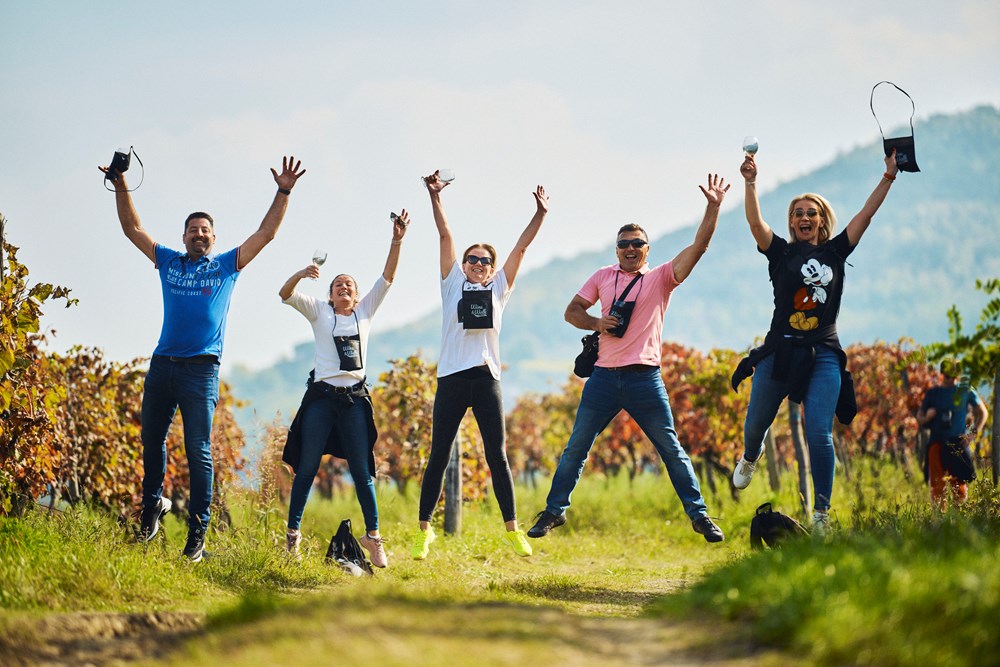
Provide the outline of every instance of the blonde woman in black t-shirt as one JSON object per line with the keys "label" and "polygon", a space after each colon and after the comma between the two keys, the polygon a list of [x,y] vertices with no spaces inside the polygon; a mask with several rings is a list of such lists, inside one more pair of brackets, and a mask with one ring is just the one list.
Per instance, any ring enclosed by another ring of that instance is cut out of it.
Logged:
{"label": "blonde woman in black t-shirt", "polygon": [[821,533],[828,529],[835,460],[832,435],[833,414],[849,422],[851,416],[849,406],[853,406],[853,386],[841,384],[847,361],[838,339],[836,325],[842,294],[846,258],[853,252],[888,193],[898,171],[895,152],[885,158],[885,172],[864,205],[841,233],[835,236],[836,216],[828,201],[819,195],[808,192],[793,199],[788,208],[789,242],[777,235],[762,217],[756,189],[757,166],[753,155],[747,155],[740,169],[745,181],[745,213],[759,252],[767,256],[774,297],[774,314],[764,344],[742,361],[734,376],[734,385],[750,374],[754,376],[744,429],[744,451],[733,474],[733,485],[741,489],[749,485],[763,451],[763,439],[785,397],[803,404],[805,433],[809,451],[814,490],[813,528]]}

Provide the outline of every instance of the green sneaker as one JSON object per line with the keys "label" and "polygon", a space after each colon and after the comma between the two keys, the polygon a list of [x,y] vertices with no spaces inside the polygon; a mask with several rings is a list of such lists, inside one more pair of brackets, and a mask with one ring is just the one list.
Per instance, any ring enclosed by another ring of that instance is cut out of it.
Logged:
{"label": "green sneaker", "polygon": [[520,556],[527,557],[533,554],[532,548],[528,542],[524,530],[517,529],[513,531],[506,531],[504,535],[504,539],[514,550]]}
{"label": "green sneaker", "polygon": [[414,560],[422,560],[427,557],[429,550],[429,546],[437,537],[432,525],[425,531],[419,529],[413,538],[411,546],[411,555]]}

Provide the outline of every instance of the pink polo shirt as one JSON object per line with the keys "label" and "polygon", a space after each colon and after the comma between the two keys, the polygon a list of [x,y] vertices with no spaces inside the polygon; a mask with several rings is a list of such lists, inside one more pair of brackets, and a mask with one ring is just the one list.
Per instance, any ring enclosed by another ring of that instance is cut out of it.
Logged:
{"label": "pink polo shirt", "polygon": [[[636,302],[625,336],[621,338],[609,335],[601,335],[597,367],[618,367],[636,364],[642,364],[659,367],[661,362],[662,333],[665,314],[672,292],[679,284],[674,274],[671,261],[651,269],[646,263],[638,270],[642,276],[624,300]],[[592,305],[600,300],[602,317],[607,315],[615,298],[621,294],[636,275],[623,272],[616,264],[601,268],[588,279],[577,295]]]}

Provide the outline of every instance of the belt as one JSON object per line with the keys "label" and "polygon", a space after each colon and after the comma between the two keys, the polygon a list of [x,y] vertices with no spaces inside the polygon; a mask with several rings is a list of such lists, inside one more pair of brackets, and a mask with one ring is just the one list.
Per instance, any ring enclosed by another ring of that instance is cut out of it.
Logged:
{"label": "belt", "polygon": [[364,389],[366,382],[366,378],[353,385],[349,386],[336,386],[325,383],[321,383],[324,387],[325,390],[330,391],[335,394],[351,394]]}
{"label": "belt", "polygon": [[606,370],[627,373],[648,371],[658,367],[655,366],[642,364],[633,364],[617,367],[604,367]]}
{"label": "belt", "polygon": [[219,364],[219,358],[215,355],[204,354],[188,357],[184,357],[160,355],[153,355],[155,356],[173,363],[202,364]]}

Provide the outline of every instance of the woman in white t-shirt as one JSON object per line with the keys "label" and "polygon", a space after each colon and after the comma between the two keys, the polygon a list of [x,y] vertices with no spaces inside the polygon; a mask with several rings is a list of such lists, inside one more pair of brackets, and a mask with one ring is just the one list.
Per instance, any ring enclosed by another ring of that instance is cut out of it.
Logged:
{"label": "woman in white t-shirt", "polygon": [[392,215],[393,235],[384,270],[368,293],[361,299],[355,280],[347,274],[337,275],[331,282],[328,302],[297,292],[294,288],[302,278],[319,278],[319,267],[312,263],[291,276],[279,291],[282,300],[303,314],[311,323],[315,339],[315,365],[302,403],[291,426],[282,459],[295,470],[289,504],[286,543],[289,552],[297,556],[301,537],[300,524],[305,505],[323,454],[331,454],[347,460],[365,522],[366,533],[360,540],[376,567],[387,567],[387,560],[379,530],[377,505],[373,480],[375,469],[373,450],[377,436],[370,397],[366,386],[365,363],[371,320],[389,290],[397,267],[401,245],[409,222],[408,214],[404,209],[399,216]]}
{"label": "woman in white t-shirt", "polygon": [[444,475],[461,422],[467,410],[471,407],[483,438],[485,457],[491,473],[493,488],[506,528],[504,538],[520,556],[531,556],[531,548],[517,522],[512,477],[506,455],[504,412],[499,378],[501,370],[499,339],[503,311],[511,292],[525,252],[537,233],[548,210],[548,200],[543,187],[538,186],[534,192],[536,211],[501,269],[497,271],[497,254],[493,246],[479,242],[466,249],[460,260],[456,257],[454,242],[441,202],[441,192],[447,184],[435,173],[424,180],[430,195],[434,217],[440,239],[440,267],[443,314],[442,341],[437,373],[438,381],[433,411],[433,427],[431,450],[422,480],[419,513],[419,528],[412,541],[411,554],[415,559],[424,559],[436,535],[430,521],[442,491]]}

